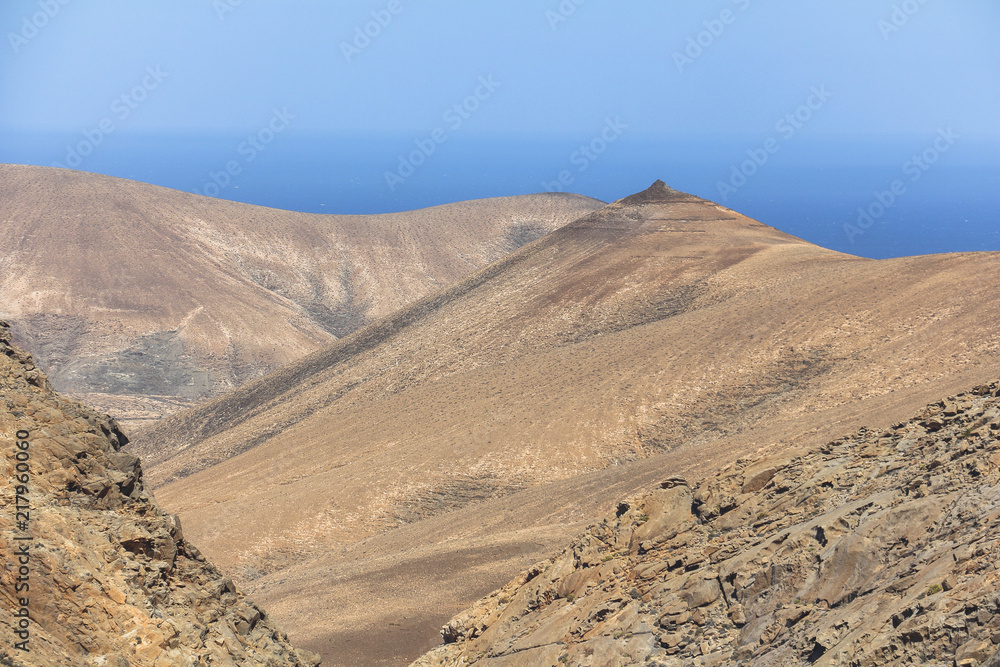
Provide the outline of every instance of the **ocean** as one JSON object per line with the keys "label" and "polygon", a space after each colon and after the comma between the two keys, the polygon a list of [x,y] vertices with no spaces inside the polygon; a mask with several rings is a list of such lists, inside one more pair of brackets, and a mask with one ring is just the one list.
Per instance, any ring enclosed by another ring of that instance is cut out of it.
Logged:
{"label": "ocean", "polygon": [[438,134],[351,136],[284,132],[163,135],[15,135],[0,135],[0,162],[49,166],[60,165],[263,206],[315,213],[367,214],[410,210],[462,200],[562,190],[611,201],[642,190],[658,179],[677,189],[710,199],[791,234],[831,249],[871,258],[963,251],[1000,251],[1000,147],[942,130],[922,136],[873,140],[783,137],[642,138],[608,125],[589,138],[546,136],[508,138]]}

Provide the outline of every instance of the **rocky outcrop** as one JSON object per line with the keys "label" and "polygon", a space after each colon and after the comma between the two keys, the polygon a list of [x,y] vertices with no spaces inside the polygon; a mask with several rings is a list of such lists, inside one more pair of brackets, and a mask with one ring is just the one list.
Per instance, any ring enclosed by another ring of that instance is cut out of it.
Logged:
{"label": "rocky outcrop", "polygon": [[451,621],[441,631],[446,644],[415,662],[417,666],[448,665],[738,665],[758,667],[786,665],[998,665],[1000,656],[1000,384],[995,383],[926,407],[913,419],[882,432],[864,430],[811,451],[789,451],[777,457],[741,460],[691,489],[682,479],[669,479],[652,493],[620,502],[615,513],[594,526],[556,557],[537,565]]}
{"label": "rocky outcrop", "polygon": [[3,449],[0,525],[0,607],[5,620],[0,627],[0,664],[16,667],[63,665],[71,666],[144,667],[251,665],[311,666],[319,663],[319,657],[295,650],[284,633],[184,538],[178,518],[164,513],[144,485],[138,458],[120,450],[127,441],[114,420],[55,394],[28,354],[11,346],[7,323],[0,322],[0,445]]}

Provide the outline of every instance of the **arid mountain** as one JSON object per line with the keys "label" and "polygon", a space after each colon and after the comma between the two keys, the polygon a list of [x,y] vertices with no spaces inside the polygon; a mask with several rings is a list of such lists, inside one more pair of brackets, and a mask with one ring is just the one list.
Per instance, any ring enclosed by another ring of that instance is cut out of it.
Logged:
{"label": "arid mountain", "polygon": [[783,452],[779,457],[741,459],[692,488],[684,478],[668,477],[651,493],[625,500],[554,558],[536,565],[447,624],[441,632],[447,644],[416,661],[413,667],[559,665],[587,667],[650,665],[665,667],[742,665],[746,667],[805,665],[953,665],[964,667],[1000,664],[1000,403],[1000,382],[928,406],[916,417],[881,431],[863,430],[816,448]]}
{"label": "arid mountain", "polygon": [[816,446],[863,426],[883,429],[933,400],[994,379],[1000,360],[1000,254],[970,253],[873,261],[825,250],[707,201],[670,190],[661,183],[575,221],[459,282],[229,395],[162,422],[136,441],[162,503],[184,517],[187,532],[290,628],[295,639],[333,664],[404,664],[430,648],[447,618],[557,548],[623,497],[676,473],[697,480],[741,456],[793,446]]}
{"label": "arid mountain", "polygon": [[0,441],[4,449],[0,489],[3,511],[0,515],[0,547],[5,565],[0,572],[0,608],[5,620],[0,626],[0,663],[8,667],[146,667],[264,665],[307,667],[318,664],[318,656],[295,649],[266,613],[250,601],[184,538],[178,518],[163,512],[145,486],[137,457],[120,450],[127,441],[113,419],[53,393],[29,355],[11,345],[7,322],[0,322]]}
{"label": "arid mountain", "polygon": [[602,202],[574,195],[550,194],[471,201],[392,215],[350,216],[301,214],[209,198],[117,178],[54,168],[0,165],[0,316],[12,321],[16,340],[32,350],[58,390],[71,393],[133,425],[159,417],[265,374],[464,276],[532,240],[601,206]]}

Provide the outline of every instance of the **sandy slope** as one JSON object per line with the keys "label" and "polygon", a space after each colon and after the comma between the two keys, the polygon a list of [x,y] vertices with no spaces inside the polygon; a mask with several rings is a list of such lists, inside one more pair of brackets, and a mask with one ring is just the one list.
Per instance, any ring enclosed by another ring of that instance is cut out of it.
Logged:
{"label": "sandy slope", "polygon": [[454,613],[550,551],[622,496],[676,470],[698,478],[747,453],[822,442],[863,425],[886,426],[937,398],[992,379],[1000,360],[1000,255],[971,253],[874,261],[827,251],[714,204],[656,186],[565,226],[452,286],[207,405],[163,421],[137,442],[162,503],[182,515],[187,532],[206,554],[231,569],[305,647],[322,652],[328,664],[404,664],[437,641],[436,629]]}
{"label": "sandy slope", "polygon": [[598,201],[573,195],[552,194],[479,200],[390,215],[348,216],[302,214],[208,198],[133,181],[68,170],[0,164],[0,316],[12,321],[16,338],[34,352],[56,386],[124,419],[127,428],[185,407],[273,370],[460,278],[528,242],[602,205]]}

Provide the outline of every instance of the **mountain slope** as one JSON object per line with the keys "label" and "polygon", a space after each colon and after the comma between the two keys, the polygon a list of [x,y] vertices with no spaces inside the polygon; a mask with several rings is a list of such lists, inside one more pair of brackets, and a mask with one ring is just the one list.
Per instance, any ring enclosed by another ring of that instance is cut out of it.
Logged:
{"label": "mountain slope", "polygon": [[0,165],[0,287],[4,295],[0,313],[14,324],[15,337],[33,350],[55,386],[131,419],[153,419],[265,374],[453,281],[601,205],[583,196],[552,194],[479,200],[390,215],[348,216],[302,214],[208,198],[117,178],[53,168]]}
{"label": "mountain slope", "polygon": [[171,665],[284,665],[301,667],[318,664],[318,657],[295,649],[265,612],[251,602],[184,538],[177,517],[163,513],[144,484],[138,459],[120,449],[127,441],[113,419],[54,394],[29,355],[11,345],[7,322],[0,321],[0,439],[5,449],[1,493],[4,511],[0,517],[0,546],[7,564],[0,574],[0,606],[6,619],[1,628],[0,663],[9,667],[102,666],[165,667]]}
{"label": "mountain slope", "polygon": [[[581,218],[447,288],[265,378],[159,425],[136,441],[161,499],[181,515],[207,553],[240,573],[238,577],[285,620],[308,633],[307,645],[336,664],[352,664],[346,648],[384,652],[375,664],[398,664],[426,649],[432,625],[542,556],[623,493],[641,488],[666,469],[700,475],[756,449],[821,443],[844,431],[901,420],[930,400],[991,379],[1000,360],[1000,324],[997,319],[1000,259],[996,253],[970,253],[874,261],[825,250],[706,201],[657,185]],[[396,581],[413,600],[405,619],[316,582],[335,579],[346,567],[361,587]],[[433,603],[442,579],[455,586],[451,598]],[[377,632],[391,622],[400,628],[388,639]],[[308,611],[296,602],[309,595]]]}
{"label": "mountain slope", "polygon": [[767,458],[745,458],[692,488],[679,476],[665,479],[658,490],[624,501],[559,554],[536,565],[447,624],[441,632],[447,644],[414,663],[415,667],[458,665],[662,665],[844,665],[951,664],[969,666],[1000,660],[1000,495],[1000,384],[995,382],[927,407],[915,418],[882,431],[863,430],[820,447]]}

